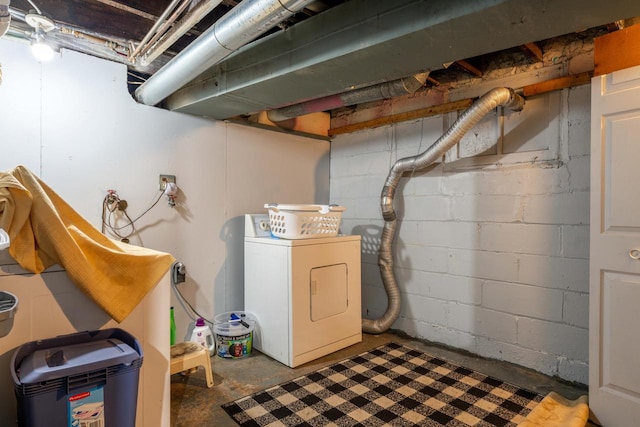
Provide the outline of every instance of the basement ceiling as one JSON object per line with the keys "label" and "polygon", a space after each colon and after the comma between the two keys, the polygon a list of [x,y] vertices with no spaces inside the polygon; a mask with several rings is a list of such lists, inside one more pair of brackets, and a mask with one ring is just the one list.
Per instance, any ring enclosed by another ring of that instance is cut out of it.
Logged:
{"label": "basement ceiling", "polygon": [[[236,118],[399,79],[427,72],[431,73],[424,87],[435,84],[454,72],[483,73],[478,67],[483,56],[523,46],[535,58],[538,41],[601,26],[615,29],[614,22],[640,16],[640,2],[633,0],[606,2],[599,0],[550,0],[533,2],[529,0],[323,0],[302,2],[304,6],[260,33],[246,45],[231,49],[222,59],[189,77],[154,105],[172,110],[217,119]],[[146,86],[186,55],[183,51],[193,50],[212,27],[236,8],[269,2],[265,0],[222,1],[164,0],[12,0],[10,6],[12,21],[7,37],[29,40],[32,30],[24,18],[36,7],[55,23],[55,29],[47,33],[47,38],[57,46],[74,50],[126,64],[132,74],[149,81]],[[176,14],[175,28],[181,20],[189,21],[189,28],[148,64],[132,55],[152,28],[169,9],[170,4],[182,5],[184,10]],[[196,19],[188,14],[197,8],[208,8],[207,13]],[[337,107],[328,104],[327,111]]]}

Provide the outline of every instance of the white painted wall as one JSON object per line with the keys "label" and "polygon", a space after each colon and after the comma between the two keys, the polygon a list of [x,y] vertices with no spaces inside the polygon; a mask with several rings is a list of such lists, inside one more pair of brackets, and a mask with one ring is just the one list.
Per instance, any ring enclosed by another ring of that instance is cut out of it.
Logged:
{"label": "white painted wall", "polygon": [[[135,219],[158,198],[158,174],[174,174],[180,189],[177,206],[170,209],[165,198],[136,224],[139,234],[130,241],[135,244],[171,253],[187,266],[187,282],[180,285],[183,295],[208,319],[221,312],[243,308],[243,214],[264,212],[263,203],[329,203],[329,142],[204,119],[137,104],[126,91],[126,66],[63,50],[51,63],[39,64],[31,56],[26,45],[0,39],[0,60],[4,80],[0,87],[0,170],[6,171],[21,163],[37,174],[93,225],[100,229],[102,201],[108,189],[114,189],[129,203],[128,214]],[[171,302],[176,308],[178,338],[188,337],[190,320],[174,294]],[[0,265],[10,263],[5,254]]]}
{"label": "white painted wall", "polygon": [[[402,312],[393,327],[409,334],[489,357],[508,361],[569,380],[586,384],[588,379],[588,283],[589,161],[589,86],[583,86],[530,99],[522,113],[499,115],[491,114],[467,135],[458,154],[464,156],[474,146],[497,141],[502,130],[505,136],[500,142],[501,155],[491,151],[477,160],[462,159],[457,162],[436,165],[402,180],[396,195],[396,209],[399,214],[399,232],[394,244],[395,269],[401,290]],[[421,153],[438,138],[455,118],[440,116],[336,137],[332,143],[331,160],[331,201],[346,206],[342,232],[363,235],[363,316],[373,318],[378,317],[386,310],[386,299],[377,264],[377,253],[383,222],[380,211],[380,194],[390,166],[399,158]]]}

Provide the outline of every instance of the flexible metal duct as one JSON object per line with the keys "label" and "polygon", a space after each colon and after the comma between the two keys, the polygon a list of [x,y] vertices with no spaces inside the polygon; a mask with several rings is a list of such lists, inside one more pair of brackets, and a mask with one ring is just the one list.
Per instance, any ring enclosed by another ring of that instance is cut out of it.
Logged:
{"label": "flexible metal duct", "polygon": [[393,270],[394,264],[392,253],[392,243],[396,233],[397,220],[393,205],[395,191],[404,172],[422,169],[430,165],[442,156],[452,147],[460,141],[462,137],[488,113],[500,105],[515,111],[520,111],[524,106],[524,99],[511,88],[495,88],[485,94],[460,116],[452,126],[438,140],[422,153],[418,155],[397,160],[390,170],[381,194],[381,207],[383,218],[385,222],[382,234],[378,263],[388,300],[387,310],[381,318],[373,320],[369,319],[363,319],[363,332],[377,334],[387,331],[400,314],[400,294]]}
{"label": "flexible metal duct", "polygon": [[134,92],[135,97],[139,102],[149,105],[155,105],[199,75],[241,47],[300,10],[313,0],[244,0],[221,18],[196,40],[152,76]]}
{"label": "flexible metal duct", "polygon": [[425,84],[430,73],[426,72],[389,82],[382,83],[338,94],[320,98],[297,104],[268,111],[266,116],[273,122],[277,122],[304,115],[316,112],[329,110],[345,106],[353,105],[377,100],[390,98],[413,93]]}

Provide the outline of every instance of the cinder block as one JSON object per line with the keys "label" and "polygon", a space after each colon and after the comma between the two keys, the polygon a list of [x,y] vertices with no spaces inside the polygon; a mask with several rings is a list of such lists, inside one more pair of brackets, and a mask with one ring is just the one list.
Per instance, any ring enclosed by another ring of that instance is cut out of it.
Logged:
{"label": "cinder block", "polygon": [[518,273],[518,264],[517,255],[510,253],[449,249],[448,273],[454,275],[510,282],[515,281]]}
{"label": "cinder block", "polygon": [[420,322],[425,322],[430,324],[445,325],[446,323],[446,303],[442,301],[417,295],[409,295],[402,293],[402,307],[401,309],[402,317],[408,318]]}
{"label": "cinder block", "polygon": [[582,259],[555,257],[528,255],[519,255],[519,270],[516,282],[538,286],[569,290],[579,292],[589,292],[589,264],[588,259]]}
{"label": "cinder block", "polygon": [[479,229],[479,240],[481,249],[489,251],[546,255],[560,255],[561,245],[560,227],[554,225],[491,223],[482,223]]}
{"label": "cinder block", "polygon": [[567,167],[569,172],[570,186],[574,191],[584,191],[588,193],[590,189],[590,156],[586,155],[581,156],[572,156],[567,163]]}
{"label": "cinder block", "polygon": [[475,170],[458,170],[453,173],[445,174],[442,186],[442,193],[445,195],[455,195],[478,194],[478,185],[479,179],[482,175],[482,172]]}
{"label": "cinder block", "polygon": [[500,195],[469,195],[461,197],[452,197],[452,215],[454,220],[465,221],[490,222],[516,222],[522,220],[521,205],[524,200],[522,196]]}
{"label": "cinder block", "polygon": [[526,196],[524,211],[524,222],[534,224],[570,224],[574,225],[589,224],[589,213],[590,195],[588,191],[576,191],[574,192],[561,194],[537,195]]}
{"label": "cinder block", "polygon": [[515,166],[511,166],[489,171],[479,171],[471,183],[474,187],[473,194],[490,195],[497,195],[516,196],[526,194],[525,188],[527,184],[529,165],[519,165]]}
{"label": "cinder block", "polygon": [[564,294],[563,317],[563,321],[568,324],[584,328],[589,328],[589,295],[585,293],[565,292]]}
{"label": "cinder block", "polygon": [[346,157],[360,154],[364,152],[372,152],[376,151],[380,152],[389,151],[388,136],[390,130],[386,127],[379,127],[365,130],[365,131],[342,135],[335,136],[331,142],[331,148],[332,156],[341,157]]}
{"label": "cinder block", "polygon": [[427,285],[426,287],[424,276],[426,273],[422,271],[410,268],[403,268],[396,266],[394,269],[396,281],[401,292],[408,295],[417,295],[426,297],[430,297],[427,291]]}
{"label": "cinder block", "polygon": [[437,273],[423,273],[422,279],[423,281],[421,294],[433,298],[442,300],[467,304],[478,305],[481,303],[482,293],[482,280],[474,278]]}
{"label": "cinder block", "polygon": [[532,167],[527,170],[525,182],[522,192],[528,195],[543,194],[564,193],[570,191],[569,180],[569,172],[567,167],[558,163],[549,167]]}
{"label": "cinder block", "polygon": [[330,161],[330,178],[331,176],[330,185],[331,185],[340,180],[336,179],[345,177],[349,175],[347,166],[348,164],[349,158],[345,157],[341,157],[333,154],[333,147],[332,149]]}
{"label": "cinder block", "polygon": [[418,221],[404,220],[399,222],[396,230],[397,236],[395,241],[397,245],[401,246],[404,245],[415,245],[422,244],[419,238],[418,229]]}
{"label": "cinder block", "polygon": [[583,85],[569,89],[568,102],[569,107],[568,116],[568,153],[570,157],[586,155],[590,155],[590,139],[591,89],[591,85]]}
{"label": "cinder block", "polygon": [[568,225],[562,227],[562,254],[564,257],[575,258],[589,259],[589,253],[590,229],[589,225],[580,225],[576,226]]}
{"label": "cinder block", "polygon": [[430,245],[452,248],[469,249],[475,249],[479,248],[479,224],[472,222],[431,221],[418,221],[417,226],[419,240]]}
{"label": "cinder block", "polygon": [[440,343],[473,353],[477,353],[476,346],[477,337],[470,333],[449,328],[444,326],[425,323],[416,323],[416,330],[420,337],[433,342]]}
{"label": "cinder block", "polygon": [[495,359],[506,361],[531,368],[535,370],[551,376],[556,375],[558,371],[558,357],[535,349],[524,348],[520,346],[491,339],[480,337],[477,341],[477,353],[482,356]]}
{"label": "cinder block", "polygon": [[447,317],[446,326],[455,329],[475,335],[494,339],[509,343],[515,343],[516,339],[516,317],[512,315],[476,306],[451,302],[446,304],[446,313]]}
{"label": "cinder block", "polygon": [[376,197],[363,197],[356,199],[354,205],[345,207],[350,210],[355,217],[360,218],[367,220],[382,220],[382,215],[380,205],[380,199]]}
{"label": "cinder block", "polygon": [[585,385],[589,385],[589,364],[581,361],[568,360],[565,358],[560,358],[559,360],[558,375],[560,378],[577,383]]}
{"label": "cinder block", "polygon": [[437,196],[414,196],[404,197],[403,200],[404,209],[402,211],[404,214],[402,219],[409,220],[447,220],[451,219],[451,200],[449,197],[436,195]]}
{"label": "cinder block", "polygon": [[488,281],[483,284],[482,305],[485,307],[516,315],[531,317],[553,321],[562,321],[563,292],[559,290],[547,288],[503,282]]}
{"label": "cinder block", "polygon": [[576,361],[588,362],[588,345],[589,341],[588,330],[568,325],[522,317],[518,319],[518,344],[524,347],[563,356]]}
{"label": "cinder block", "polygon": [[402,194],[406,196],[411,195],[415,196],[428,195],[436,195],[441,194],[442,188],[442,182],[443,180],[440,169],[434,168],[424,172],[417,172],[411,176],[404,178],[401,182],[402,190]]}
{"label": "cinder block", "polygon": [[397,247],[395,253],[396,266],[431,272],[447,272],[448,253],[446,248],[416,245],[407,245],[403,247]]}
{"label": "cinder block", "polygon": [[332,200],[339,198],[347,198],[354,199],[362,197],[366,191],[367,185],[367,180],[356,176],[345,176],[338,179],[332,179],[330,186],[330,196]]}
{"label": "cinder block", "polygon": [[347,175],[365,175],[369,174],[382,175],[388,175],[389,170],[394,162],[389,160],[389,154],[382,152],[366,152],[346,158],[347,162]]}

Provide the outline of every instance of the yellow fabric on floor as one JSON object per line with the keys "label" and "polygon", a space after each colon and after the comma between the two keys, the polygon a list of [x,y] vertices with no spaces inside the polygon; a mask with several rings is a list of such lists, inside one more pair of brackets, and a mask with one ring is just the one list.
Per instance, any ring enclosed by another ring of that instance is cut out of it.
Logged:
{"label": "yellow fabric on floor", "polygon": [[25,270],[38,273],[55,264],[61,265],[66,271],[71,280],[117,322],[123,321],[149,291],[156,285],[175,260],[171,254],[125,244],[110,239],[98,231],[40,179],[22,165],[9,172],[0,172],[0,227],[6,230],[12,240],[8,252]]}
{"label": "yellow fabric on floor", "polygon": [[554,392],[550,392],[539,404],[535,406],[525,419],[517,427],[583,427],[587,425],[589,414],[589,410],[587,402],[587,396],[582,396],[575,400],[569,400]]}

